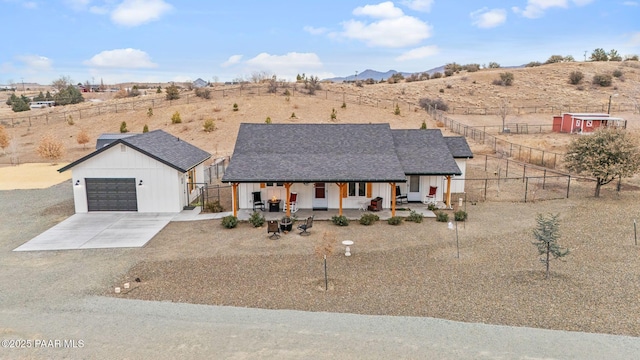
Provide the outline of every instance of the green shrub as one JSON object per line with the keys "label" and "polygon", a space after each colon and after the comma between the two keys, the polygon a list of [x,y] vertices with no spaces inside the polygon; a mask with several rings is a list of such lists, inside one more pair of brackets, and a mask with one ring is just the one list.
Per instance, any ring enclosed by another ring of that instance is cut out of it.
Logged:
{"label": "green shrub", "polygon": [[211,93],[211,92],[209,89],[205,88],[197,88],[195,91],[195,95],[198,97],[206,99],[210,99]]}
{"label": "green shrub", "polygon": [[433,211],[437,210],[437,208],[436,204],[432,203],[429,203],[427,207],[428,210]]}
{"label": "green shrub", "polygon": [[427,129],[427,125],[425,121],[423,119],[423,121],[420,127],[421,130],[425,130]]}
{"label": "green shrub", "polygon": [[621,70],[617,69],[618,70],[614,70],[612,74],[614,76],[612,77],[621,78],[623,76],[623,72]]}
{"label": "green shrub", "polygon": [[205,209],[209,212],[213,213],[217,213],[225,211],[224,207],[222,206],[218,200],[214,200],[216,201],[206,202],[205,205]]}
{"label": "green shrub", "polygon": [[362,215],[359,221],[360,224],[365,225],[370,225],[375,222],[379,220],[379,216],[375,214],[370,213],[366,213]]}
{"label": "green shrub", "polygon": [[459,211],[454,212],[454,219],[457,221],[464,221],[467,219],[468,215],[465,211],[461,210],[457,210]]}
{"label": "green shrub", "polygon": [[203,128],[205,132],[211,132],[215,130],[216,128],[213,119],[206,119],[204,123]]}
{"label": "green shrub", "polygon": [[150,106],[150,108],[148,108],[147,115],[148,117],[152,117],[153,115],[153,110]]}
{"label": "green shrub", "polygon": [[346,109],[347,106],[345,102],[344,101],[341,107],[341,108]]}
{"label": "green shrub", "polygon": [[177,86],[175,85],[171,85],[165,88],[166,95],[166,99],[169,100],[176,100],[180,98],[179,90]]}
{"label": "green shrub", "polygon": [[237,226],[238,222],[238,218],[232,215],[227,215],[229,216],[224,217],[221,222],[222,226],[228,229],[234,228]]}
{"label": "green shrub", "polygon": [[271,118],[269,117],[267,117],[265,121],[266,124],[271,124],[272,122]]}
{"label": "green shrub", "polygon": [[543,65],[541,62],[535,61],[533,61],[525,65],[525,67],[537,67]]}
{"label": "green shrub", "polygon": [[440,72],[436,72],[431,75],[432,80],[433,79],[435,79],[442,78],[443,74]]}
{"label": "green shrub", "polygon": [[339,216],[333,216],[331,219],[332,223],[339,226],[348,226],[349,222],[349,220],[343,215]]}
{"label": "green shrub", "polygon": [[424,217],[421,213],[417,213],[416,211],[411,211],[409,216],[408,216],[406,220],[411,222],[420,223],[422,222]]}
{"label": "green shrub", "polygon": [[296,117],[295,111],[294,113],[293,111],[290,118],[293,119],[297,118]]}
{"label": "green shrub", "polygon": [[239,110],[238,105],[239,104],[235,103],[233,105],[233,111],[237,111]]}
{"label": "green shrub", "polygon": [[401,110],[400,109],[399,104],[396,104],[396,106],[394,112],[395,115],[399,115],[401,114]]}
{"label": "green shrub", "polygon": [[182,123],[181,117],[179,112],[177,111],[172,115],[171,120],[172,124],[175,124]]}
{"label": "green shrub", "polygon": [[500,73],[500,79],[503,85],[506,86],[510,86],[512,85],[514,80],[514,76],[513,73],[510,72]]}
{"label": "green shrub", "polygon": [[574,85],[576,85],[580,83],[583,79],[584,78],[584,74],[582,72],[578,71],[573,71],[572,73],[571,71],[569,78],[569,82]]}
{"label": "green shrub", "polygon": [[128,132],[127,127],[127,125],[125,121],[122,121],[121,125],[120,126],[120,133],[126,133]]}
{"label": "green shrub", "polygon": [[336,108],[333,108],[331,113],[330,117],[332,121],[335,121],[337,117],[337,113],[335,109]]}
{"label": "green shrub", "polygon": [[249,219],[249,222],[255,227],[260,227],[264,224],[265,220],[261,213],[255,212],[253,212]]}
{"label": "green shrub", "polygon": [[436,212],[436,220],[439,222],[448,222],[449,220],[449,215],[446,213],[441,211],[437,211],[439,212]]}
{"label": "green shrub", "polygon": [[143,133],[145,133],[149,132],[149,128],[147,124],[145,124],[143,128]]}
{"label": "green shrub", "polygon": [[398,216],[396,216],[389,218],[387,221],[389,225],[400,225],[402,222],[402,218]]}
{"label": "green shrub", "polygon": [[602,87],[606,87],[611,85],[612,81],[612,76],[608,74],[597,74],[593,76],[592,84],[596,85],[600,85]]}

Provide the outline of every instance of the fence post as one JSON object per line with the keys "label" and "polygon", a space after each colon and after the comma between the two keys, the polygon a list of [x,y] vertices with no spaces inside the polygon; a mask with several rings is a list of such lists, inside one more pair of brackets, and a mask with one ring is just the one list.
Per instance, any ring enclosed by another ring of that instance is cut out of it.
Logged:
{"label": "fence post", "polygon": [[506,160],[505,180],[505,182],[508,177],[509,161],[508,157]]}
{"label": "fence post", "polygon": [[488,156],[486,153],[485,158],[485,168],[484,170],[486,173],[487,169]]}
{"label": "fence post", "polygon": [[525,183],[525,188],[524,201],[526,204],[527,200],[528,186],[528,179],[527,177]]}
{"label": "fence post", "polygon": [[567,193],[566,198],[569,198],[570,183],[571,179],[571,175],[568,175],[567,189]]}
{"label": "fence post", "polygon": [[484,199],[486,202],[487,194],[487,185],[488,179],[485,178],[484,194]]}
{"label": "fence post", "polygon": [[523,167],[523,182],[525,181],[526,173],[526,164],[524,164]]}
{"label": "fence post", "polygon": [[546,179],[546,174],[547,170],[545,169],[543,173],[543,182],[542,187],[543,191],[545,189]]}

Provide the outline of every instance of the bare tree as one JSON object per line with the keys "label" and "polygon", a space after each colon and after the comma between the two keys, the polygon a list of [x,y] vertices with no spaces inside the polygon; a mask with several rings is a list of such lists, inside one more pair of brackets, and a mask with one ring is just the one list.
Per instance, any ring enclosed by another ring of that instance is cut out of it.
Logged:
{"label": "bare tree", "polygon": [[52,83],[52,87],[53,87],[58,91],[60,91],[66,88],[71,85],[73,85],[73,83],[70,77],[68,76],[62,76],[58,79],[53,81]]}
{"label": "bare tree", "polygon": [[52,135],[45,135],[41,140],[39,145],[37,149],[37,153],[43,158],[52,162],[61,158],[64,154],[65,149],[63,143],[59,140],[55,139]]}
{"label": "bare tree", "polygon": [[502,132],[505,132],[506,128],[506,119],[509,114],[510,109],[508,100],[506,98],[501,100],[500,104],[498,106],[498,114],[500,117],[502,121]]}
{"label": "bare tree", "polygon": [[1,124],[0,126],[0,148],[2,148],[4,154],[6,154],[5,148],[9,147],[10,141],[9,135],[7,133],[5,129]]}

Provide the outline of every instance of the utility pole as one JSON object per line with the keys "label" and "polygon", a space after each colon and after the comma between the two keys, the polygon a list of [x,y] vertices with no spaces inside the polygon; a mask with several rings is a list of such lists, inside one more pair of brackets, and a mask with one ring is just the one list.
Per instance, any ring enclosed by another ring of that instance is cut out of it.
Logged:
{"label": "utility pole", "polygon": [[21,76],[21,80],[23,88],[23,93],[25,93],[25,87],[23,78]]}

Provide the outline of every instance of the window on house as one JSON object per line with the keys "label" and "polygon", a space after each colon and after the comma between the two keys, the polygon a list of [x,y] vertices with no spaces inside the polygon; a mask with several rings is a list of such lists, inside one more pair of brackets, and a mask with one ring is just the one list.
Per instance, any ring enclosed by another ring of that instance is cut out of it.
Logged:
{"label": "window on house", "polygon": [[364,197],[366,196],[366,183],[364,182],[349,182],[348,185],[348,196],[353,197],[355,196]]}
{"label": "window on house", "polygon": [[267,182],[266,185],[268,187],[274,186],[275,183],[275,186],[279,186],[280,187],[284,186],[284,183],[282,182],[272,183],[274,182]]}

